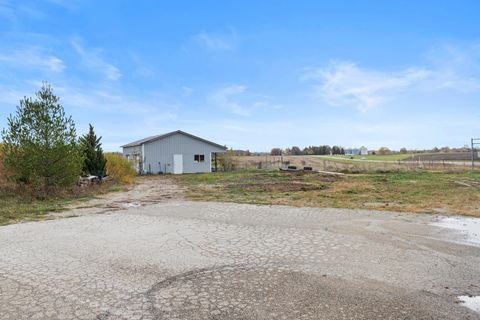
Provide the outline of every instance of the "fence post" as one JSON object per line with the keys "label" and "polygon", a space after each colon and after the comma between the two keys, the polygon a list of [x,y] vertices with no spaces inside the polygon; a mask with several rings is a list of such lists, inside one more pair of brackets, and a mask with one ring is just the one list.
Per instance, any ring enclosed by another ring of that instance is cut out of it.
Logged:
{"label": "fence post", "polygon": [[474,151],[475,153],[474,148],[474,140],[475,139],[471,138],[471,143],[472,159],[472,171],[474,171],[474,165],[475,155]]}

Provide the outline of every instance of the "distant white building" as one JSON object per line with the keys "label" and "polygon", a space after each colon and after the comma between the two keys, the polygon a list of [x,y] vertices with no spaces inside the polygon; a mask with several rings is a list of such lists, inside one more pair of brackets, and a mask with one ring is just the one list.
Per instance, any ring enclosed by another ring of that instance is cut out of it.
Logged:
{"label": "distant white building", "polygon": [[133,165],[136,171],[141,174],[152,173],[173,173],[175,174],[188,173],[212,172],[212,165],[216,171],[217,159],[218,153],[225,153],[227,148],[221,145],[179,130],[172,132],[150,137],[127,144],[122,146],[123,150],[123,154]]}
{"label": "distant white building", "polygon": [[359,148],[346,148],[345,151],[345,155],[368,155],[368,148],[367,148],[363,146]]}

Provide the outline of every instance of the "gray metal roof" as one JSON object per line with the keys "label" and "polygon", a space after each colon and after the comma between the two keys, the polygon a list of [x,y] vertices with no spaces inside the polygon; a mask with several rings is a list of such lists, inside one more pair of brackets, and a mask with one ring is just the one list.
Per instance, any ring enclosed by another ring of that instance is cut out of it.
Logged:
{"label": "gray metal roof", "polygon": [[129,143],[120,147],[124,148],[127,147],[139,146],[148,142],[156,141],[157,140],[163,139],[172,135],[177,134],[181,134],[197,140],[214,146],[225,150],[227,149],[226,147],[193,135],[180,130],[177,130],[164,134],[152,136],[139,140]]}

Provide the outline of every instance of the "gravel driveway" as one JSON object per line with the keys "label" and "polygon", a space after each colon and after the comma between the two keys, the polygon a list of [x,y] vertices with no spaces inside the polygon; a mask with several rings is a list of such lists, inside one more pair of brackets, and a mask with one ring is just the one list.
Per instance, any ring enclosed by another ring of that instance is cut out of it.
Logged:
{"label": "gravel driveway", "polygon": [[480,295],[480,247],[458,243],[458,234],[443,228],[432,226],[433,216],[350,210],[277,207],[172,200],[165,203],[150,203],[139,207],[127,206],[120,210],[40,222],[27,223],[0,227],[0,319],[414,319],[480,319],[480,315],[458,303],[457,295]]}

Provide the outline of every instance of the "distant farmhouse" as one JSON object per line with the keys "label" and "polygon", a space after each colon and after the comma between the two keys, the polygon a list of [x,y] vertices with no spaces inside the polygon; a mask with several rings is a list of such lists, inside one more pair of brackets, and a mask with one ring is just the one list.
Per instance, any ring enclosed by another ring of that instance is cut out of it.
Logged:
{"label": "distant farmhouse", "polygon": [[345,149],[345,155],[368,155],[368,149],[365,147],[363,146],[359,148],[349,148]]}
{"label": "distant farmhouse", "polygon": [[227,148],[221,145],[201,138],[185,132],[179,130],[168,133],[154,136],[139,140],[122,146],[123,150],[123,154],[133,165],[136,171],[141,174],[158,173],[172,173],[176,174],[210,172],[212,171],[212,165],[216,169],[218,153],[226,153]]}

